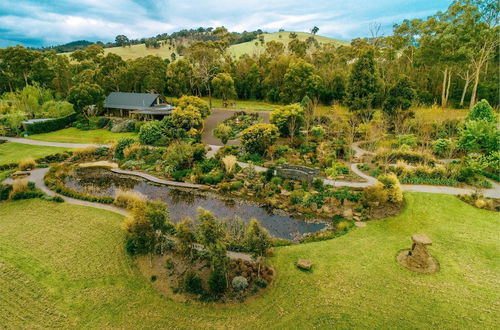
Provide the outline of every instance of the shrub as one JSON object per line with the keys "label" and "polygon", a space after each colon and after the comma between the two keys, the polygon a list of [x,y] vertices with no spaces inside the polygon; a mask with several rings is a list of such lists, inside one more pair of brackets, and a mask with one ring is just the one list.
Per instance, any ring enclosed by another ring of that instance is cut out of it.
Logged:
{"label": "shrub", "polygon": [[8,199],[11,192],[13,188],[12,185],[4,184],[0,184],[0,201],[6,200]]}
{"label": "shrub", "polygon": [[132,138],[123,138],[119,139],[114,149],[115,149],[114,154],[114,158],[121,160],[124,158],[124,149],[135,143],[135,140]]}
{"label": "shrub", "polygon": [[290,105],[284,106],[277,109],[272,112],[270,118],[270,122],[275,125],[279,130],[282,136],[295,136],[300,130],[300,129],[304,123],[304,109],[298,104],[292,104]]}
{"label": "shrub", "polygon": [[453,143],[451,139],[447,139],[441,138],[442,139],[438,139],[433,142],[433,153],[441,157],[445,157],[449,154],[452,149]]}
{"label": "shrub", "polygon": [[265,280],[261,278],[256,278],[254,282],[258,287],[262,288],[266,288],[268,284],[269,283]]}
{"label": "shrub", "polygon": [[466,121],[484,120],[488,122],[495,123],[495,125],[498,121],[497,115],[495,113],[493,109],[490,105],[487,100],[483,99],[474,106],[471,110],[466,118]]}
{"label": "shrub", "polygon": [[18,166],[21,171],[31,170],[35,168],[36,166],[36,161],[31,158],[29,158],[21,161]]}
{"label": "shrub", "polygon": [[242,181],[235,181],[230,184],[230,189],[231,191],[235,191],[239,190],[243,188],[244,184]]}
{"label": "shrub", "polygon": [[182,129],[188,131],[193,128],[200,129],[203,125],[203,119],[200,113],[197,108],[196,108],[191,105],[186,106],[188,107],[182,108],[178,108],[174,109],[170,117],[170,122],[173,127],[178,129]]}
{"label": "shrub", "polygon": [[99,129],[101,129],[107,126],[110,122],[110,118],[104,117],[99,117],[96,123],[96,127]]}
{"label": "shrub", "polygon": [[231,137],[231,133],[232,133],[231,127],[230,127],[223,123],[219,123],[216,127],[213,132],[213,135],[221,140],[221,142],[225,145]]}
{"label": "shrub", "polygon": [[220,163],[219,162],[216,158],[207,158],[205,159],[204,159],[200,162],[197,165],[199,169],[204,174],[211,172],[214,169],[218,167],[219,167]]}
{"label": "shrub", "polygon": [[403,196],[399,181],[395,174],[391,173],[392,174],[382,175],[378,177],[378,181],[382,183],[384,187],[388,194],[388,201],[395,203],[399,203],[403,201]]}
{"label": "shrub", "polygon": [[214,185],[220,183],[224,178],[224,174],[220,171],[216,171],[218,170],[214,171],[213,171],[205,175],[200,176],[198,179],[199,183],[211,185]]}
{"label": "shrub", "polygon": [[195,159],[195,148],[191,144],[181,141],[176,141],[169,145],[163,157],[166,164],[172,168],[172,171],[177,171],[186,169],[190,169]]}
{"label": "shrub", "polygon": [[202,281],[200,277],[194,273],[190,272],[191,273],[188,273],[184,281],[184,290],[189,293],[196,294],[202,294],[203,292]]}
{"label": "shrub", "polygon": [[318,139],[324,136],[325,132],[324,128],[321,126],[313,126],[311,129],[311,135],[316,139]]}
{"label": "shrub", "polygon": [[189,106],[193,106],[200,114],[202,118],[206,118],[210,115],[210,111],[208,103],[202,99],[198,97],[194,96],[182,96],[182,97],[178,99],[176,103],[176,107],[179,108],[183,109]]}
{"label": "shrub", "polygon": [[12,190],[10,191],[9,198],[13,200],[27,199],[36,198],[44,196],[44,193],[40,190],[36,189],[34,183],[26,180],[15,180],[12,185]]}
{"label": "shrub", "polygon": [[303,204],[302,203],[304,197],[304,193],[303,191],[295,190],[297,191],[293,191],[290,195],[290,203],[293,205]]}
{"label": "shrub", "polygon": [[262,154],[266,151],[268,147],[274,144],[279,136],[278,128],[274,125],[270,124],[259,123],[251,126],[244,130],[241,134],[241,141],[247,152],[252,153]]}
{"label": "shrub", "polygon": [[245,290],[248,286],[248,281],[245,277],[241,276],[238,276],[234,277],[231,283],[234,290],[235,289],[237,291],[241,291]]}
{"label": "shrub", "polygon": [[173,179],[177,181],[181,181],[192,172],[190,169],[185,169],[183,170],[173,171],[171,175]]}
{"label": "shrub", "polygon": [[458,144],[461,149],[467,152],[477,152],[490,153],[498,151],[498,146],[500,139],[500,132],[494,122],[490,122],[486,120],[472,120],[466,122],[464,129],[460,132],[460,138]]}
{"label": "shrub", "polygon": [[143,205],[147,201],[147,197],[139,192],[132,190],[124,190],[118,189],[115,195],[114,205],[130,210]]}
{"label": "shrub", "polygon": [[148,122],[141,126],[138,136],[139,136],[139,141],[143,144],[153,144],[157,141],[162,137],[162,125],[160,121],[150,121],[152,122]]}
{"label": "shrub", "polygon": [[227,285],[226,278],[224,273],[225,272],[217,268],[216,269],[212,271],[209,277],[208,282],[209,287],[211,292],[216,295],[219,295],[225,292]]}
{"label": "shrub", "polygon": [[365,188],[363,195],[363,203],[372,206],[379,206],[383,205],[388,202],[395,203],[399,203],[403,201],[403,195],[401,189],[400,184],[395,174],[392,173],[387,175],[380,175],[376,184],[372,186]]}
{"label": "shrub", "polygon": [[413,147],[417,145],[418,141],[417,137],[413,134],[404,134],[402,135],[397,135],[396,138],[397,139],[395,144],[394,145],[395,147],[399,147],[405,145],[411,147]]}

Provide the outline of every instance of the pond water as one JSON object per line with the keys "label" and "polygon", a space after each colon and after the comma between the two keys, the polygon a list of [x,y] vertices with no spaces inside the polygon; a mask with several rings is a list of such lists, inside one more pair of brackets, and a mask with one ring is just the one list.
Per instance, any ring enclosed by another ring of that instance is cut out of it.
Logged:
{"label": "pond water", "polygon": [[133,176],[117,174],[105,169],[88,168],[78,170],[75,176],[66,178],[65,183],[68,187],[95,195],[104,196],[114,196],[117,189],[135,190],[145,195],[151,200],[160,200],[168,204],[171,221],[175,223],[187,216],[195,218],[198,207],[212,211],[218,218],[231,219],[238,217],[247,222],[252,218],[256,218],[269,232],[272,236],[290,240],[299,237],[303,234],[318,231],[325,227],[326,223],[318,223],[306,222],[287,215],[277,214],[271,210],[239,200],[223,199],[211,194],[204,194],[195,190],[187,190],[161,185],[157,185]]}

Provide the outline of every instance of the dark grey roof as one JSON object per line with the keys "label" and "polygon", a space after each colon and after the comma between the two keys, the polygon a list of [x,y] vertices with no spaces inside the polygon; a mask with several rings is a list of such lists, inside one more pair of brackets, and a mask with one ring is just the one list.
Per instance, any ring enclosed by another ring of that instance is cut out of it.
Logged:
{"label": "dark grey roof", "polygon": [[134,109],[132,110],[141,109],[147,109],[153,106],[156,100],[159,96],[159,94],[143,93],[135,93],[115,92],[111,92],[105,100],[105,108],[128,109]]}
{"label": "dark grey roof", "polygon": [[173,112],[171,111],[173,110],[161,108],[163,109],[140,110],[135,110],[130,113],[146,115],[148,114],[155,115],[169,115]]}

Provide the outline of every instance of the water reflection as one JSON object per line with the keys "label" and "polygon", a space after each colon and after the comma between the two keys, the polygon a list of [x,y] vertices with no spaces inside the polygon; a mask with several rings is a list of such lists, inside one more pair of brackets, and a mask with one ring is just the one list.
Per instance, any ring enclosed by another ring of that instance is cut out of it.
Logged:
{"label": "water reflection", "polygon": [[257,218],[266,229],[275,237],[287,239],[292,239],[298,235],[322,229],[326,225],[319,223],[310,223],[284,215],[274,213],[272,209],[261,207],[236,200],[218,198],[215,196],[202,194],[196,191],[181,190],[166,186],[161,186],[129,176],[120,175],[104,169],[79,169],[75,177],[66,179],[66,185],[76,190],[90,192],[96,195],[105,196],[103,195],[113,196],[117,189],[132,189],[140,192],[152,200],[161,200],[168,204],[172,222],[177,222],[188,216],[192,218],[196,217],[196,209],[200,207],[212,211],[218,217],[232,219],[238,217],[246,221],[252,218]]}

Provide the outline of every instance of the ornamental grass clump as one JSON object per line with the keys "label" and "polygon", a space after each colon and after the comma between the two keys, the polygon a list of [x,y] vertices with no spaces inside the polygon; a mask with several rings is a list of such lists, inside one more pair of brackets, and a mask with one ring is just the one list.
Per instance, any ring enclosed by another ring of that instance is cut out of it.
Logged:
{"label": "ornamental grass clump", "polygon": [[22,180],[15,180],[12,184],[11,197],[16,194],[20,192],[23,192],[29,190],[28,183],[28,181],[24,179]]}
{"label": "ornamental grass clump", "polygon": [[34,159],[30,158],[21,161],[18,166],[21,171],[25,171],[34,169],[36,167],[36,163]]}
{"label": "ornamental grass clump", "polygon": [[97,149],[98,148],[94,146],[90,146],[85,148],[81,148],[73,149],[72,151],[74,160],[75,159],[85,159],[90,158],[96,154]]}
{"label": "ornamental grass clump", "polygon": [[224,166],[226,173],[231,174],[235,170],[237,162],[237,160],[236,156],[232,155],[227,155],[221,159]]}
{"label": "ornamental grass clump", "polygon": [[147,201],[147,197],[139,192],[132,190],[124,190],[118,189],[116,193],[115,199],[113,204],[120,207],[130,210],[134,209],[143,205]]}

